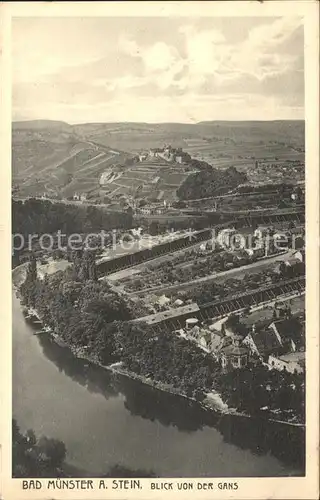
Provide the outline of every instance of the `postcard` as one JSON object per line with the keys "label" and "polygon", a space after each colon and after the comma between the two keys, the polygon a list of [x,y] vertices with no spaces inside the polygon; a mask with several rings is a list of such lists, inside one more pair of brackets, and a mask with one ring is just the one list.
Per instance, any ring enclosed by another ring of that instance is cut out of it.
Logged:
{"label": "postcard", "polygon": [[4,500],[85,499],[317,499],[319,494],[319,28],[319,3],[315,1],[246,2],[122,1],[118,2],[11,2],[0,5],[1,63],[1,247],[2,296],[1,305],[1,496]]}

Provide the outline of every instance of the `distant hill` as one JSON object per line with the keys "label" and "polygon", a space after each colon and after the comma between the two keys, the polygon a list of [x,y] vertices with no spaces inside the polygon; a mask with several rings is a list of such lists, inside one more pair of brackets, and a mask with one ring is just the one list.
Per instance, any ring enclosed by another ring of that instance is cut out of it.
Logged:
{"label": "distant hill", "polygon": [[213,121],[193,124],[167,123],[115,123],[74,125],[75,132],[107,145],[128,151],[135,151],[150,148],[169,143],[174,147],[182,147],[187,151],[206,149],[210,150],[213,146],[219,146],[219,142],[233,143],[240,146],[258,144],[261,140],[265,145],[273,141],[288,143],[293,143],[299,146],[304,146],[304,121],[240,122],[225,122]]}
{"label": "distant hill", "polygon": [[105,123],[90,123],[71,125],[63,121],[35,120],[13,122],[12,127],[12,160],[13,182],[22,196],[50,193],[65,197],[79,191],[89,193],[99,196],[99,180],[101,173],[117,164],[125,164],[125,161],[140,152],[170,144],[173,148],[181,148],[197,160],[206,162],[219,170],[233,167],[245,171],[258,161],[266,162],[285,161],[304,161],[304,121],[245,122],[212,121],[193,124],[169,123],[137,123],[133,122]]}
{"label": "distant hill", "polygon": [[28,121],[17,121],[12,123],[12,130],[23,129],[35,130],[48,129],[56,129],[72,131],[72,126],[67,123],[62,121],[44,120],[32,120]]}
{"label": "distant hill", "polygon": [[16,122],[12,123],[12,164],[13,184],[16,194],[22,197],[31,196],[39,196],[46,194],[62,197],[69,197],[77,193],[99,191],[99,178],[102,172],[116,160],[121,161],[126,159],[126,155],[121,155],[107,147],[101,147],[89,141],[82,135],[77,133],[72,125],[60,121],[36,120],[37,121]]}

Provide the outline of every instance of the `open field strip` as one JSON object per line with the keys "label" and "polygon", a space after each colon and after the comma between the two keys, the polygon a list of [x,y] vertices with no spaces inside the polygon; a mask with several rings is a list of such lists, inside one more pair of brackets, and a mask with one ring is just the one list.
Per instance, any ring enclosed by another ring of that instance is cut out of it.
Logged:
{"label": "open field strip", "polygon": [[291,250],[285,253],[275,255],[277,256],[267,258],[244,266],[238,267],[218,273],[214,273],[204,277],[194,279],[187,282],[184,282],[172,285],[168,285],[152,287],[132,292],[128,292],[129,296],[141,295],[149,293],[167,293],[179,291],[193,287],[201,283],[213,281],[216,283],[221,283],[226,279],[233,277],[236,279],[241,279],[249,271],[253,269],[262,270],[270,266],[276,262],[287,259],[295,252]]}
{"label": "open field strip", "polygon": [[120,185],[119,187],[116,187],[112,192],[107,195],[110,197],[111,197],[121,189]]}
{"label": "open field strip", "polygon": [[[114,155],[112,155],[106,156],[106,153],[103,153],[104,157],[100,159],[97,163],[92,164],[93,162],[88,166],[87,164],[83,164],[80,166],[82,167],[77,169],[77,174],[81,172],[86,171],[90,172],[90,171],[95,169],[100,165],[114,157]],[[95,158],[91,160],[95,160],[97,159],[95,156]]]}
{"label": "open field strip", "polygon": [[[98,279],[106,279],[112,281],[116,281],[124,278],[129,277],[134,274],[139,274],[143,272],[154,265],[158,265],[162,263],[166,263],[170,262],[170,257],[173,256],[182,255],[188,251],[199,248],[202,245],[211,242],[211,239],[209,240],[202,241],[195,244],[173,252],[157,257],[153,259],[122,270],[111,273],[106,276]],[[128,293],[129,296],[132,293]],[[122,287],[120,284],[119,288]],[[138,291],[134,293],[139,293]]]}
{"label": "open field strip", "polygon": [[103,156],[107,155],[106,154],[106,152],[97,152],[99,153],[95,156],[84,162],[81,166],[82,167],[89,165],[92,163],[93,163]]}

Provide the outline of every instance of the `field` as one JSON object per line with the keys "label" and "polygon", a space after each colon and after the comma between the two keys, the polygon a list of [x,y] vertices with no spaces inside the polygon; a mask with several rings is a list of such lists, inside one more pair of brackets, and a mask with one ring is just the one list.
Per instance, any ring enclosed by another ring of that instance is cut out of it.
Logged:
{"label": "field", "polygon": [[151,200],[162,199],[169,201],[177,200],[176,191],[182,182],[188,177],[189,173],[183,171],[186,169],[182,165],[169,163],[157,158],[149,158],[144,161],[139,162],[125,168],[118,169],[118,175],[113,179],[109,180],[109,176],[103,182],[103,189],[109,191],[108,198],[118,197],[122,194],[136,198],[143,198]]}
{"label": "field", "polygon": [[112,150],[106,147],[101,147],[76,134],[71,126],[54,122],[46,122],[39,124],[35,122],[13,124],[12,135],[12,162],[13,182],[15,193],[23,197],[28,196],[54,195],[60,198],[72,197],[76,193],[88,193],[99,189],[99,179],[102,173],[116,163],[123,163],[131,155],[121,152]]}
{"label": "field", "polygon": [[245,172],[250,182],[272,182],[291,179],[293,173],[296,180],[303,180],[304,170],[304,121],[252,122],[205,122],[194,124],[177,124],[113,123],[70,125],[64,122],[42,121],[12,123],[12,161],[13,183],[16,192],[21,196],[48,194],[60,197],[69,197],[78,192],[99,192],[99,180],[102,173],[107,170],[127,166],[120,179],[112,185],[103,187],[102,192],[139,196],[139,187],[144,197],[153,198],[156,192],[171,201],[176,199],[176,190],[188,174],[180,164],[169,168],[165,161],[141,163],[129,168],[125,162],[139,152],[169,144],[173,147],[180,147],[194,158],[205,161],[217,168],[224,169],[233,166]]}

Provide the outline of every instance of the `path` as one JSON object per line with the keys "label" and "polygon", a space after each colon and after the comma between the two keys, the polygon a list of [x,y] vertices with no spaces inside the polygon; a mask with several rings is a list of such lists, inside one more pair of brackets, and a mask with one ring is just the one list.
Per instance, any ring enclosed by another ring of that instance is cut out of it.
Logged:
{"label": "path", "polygon": [[253,269],[262,269],[268,266],[273,263],[287,259],[292,256],[295,251],[291,250],[290,251],[283,253],[261,260],[255,262],[247,265],[235,268],[225,271],[218,273],[214,273],[207,276],[188,281],[189,282],[180,283],[173,285],[166,285],[158,287],[153,287],[128,293],[128,295],[136,295],[159,292],[173,292],[177,290],[181,291],[185,288],[188,288],[204,282],[215,280],[216,283],[222,278],[236,276],[238,277]]}

